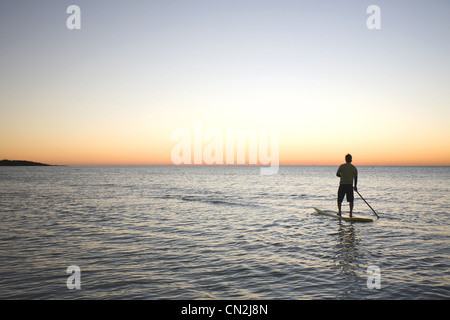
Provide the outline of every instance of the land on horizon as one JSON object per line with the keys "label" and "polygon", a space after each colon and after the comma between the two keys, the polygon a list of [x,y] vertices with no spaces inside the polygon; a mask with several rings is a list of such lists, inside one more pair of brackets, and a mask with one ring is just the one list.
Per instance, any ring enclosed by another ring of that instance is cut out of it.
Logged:
{"label": "land on horizon", "polygon": [[6,160],[0,160],[0,166],[53,166],[49,164],[47,164],[37,162],[22,160],[8,160],[4,159]]}

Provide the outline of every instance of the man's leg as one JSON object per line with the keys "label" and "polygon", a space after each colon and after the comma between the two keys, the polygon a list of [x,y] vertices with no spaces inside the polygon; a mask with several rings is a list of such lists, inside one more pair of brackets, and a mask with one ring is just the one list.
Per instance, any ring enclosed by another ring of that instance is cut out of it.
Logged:
{"label": "man's leg", "polygon": [[342,201],[343,201],[345,194],[345,190],[343,186],[341,184],[338,189],[337,203],[338,209],[338,214],[340,217],[341,213]]}
{"label": "man's leg", "polygon": [[349,201],[350,211],[350,217],[352,217],[353,207],[354,207],[354,203],[352,200],[350,203]]}
{"label": "man's leg", "polygon": [[347,199],[349,203],[350,211],[350,212],[349,216],[352,217],[352,214],[354,206],[354,199],[353,186],[350,186],[350,187],[347,194]]}

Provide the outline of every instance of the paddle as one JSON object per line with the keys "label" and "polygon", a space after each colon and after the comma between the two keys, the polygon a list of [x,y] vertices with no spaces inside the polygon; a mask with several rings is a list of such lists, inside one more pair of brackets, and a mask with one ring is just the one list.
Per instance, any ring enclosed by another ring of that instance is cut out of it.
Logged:
{"label": "paddle", "polygon": [[379,217],[378,215],[375,211],[368,203],[361,195],[357,190],[355,190],[361,198],[369,207],[375,214],[377,217],[378,219]]}

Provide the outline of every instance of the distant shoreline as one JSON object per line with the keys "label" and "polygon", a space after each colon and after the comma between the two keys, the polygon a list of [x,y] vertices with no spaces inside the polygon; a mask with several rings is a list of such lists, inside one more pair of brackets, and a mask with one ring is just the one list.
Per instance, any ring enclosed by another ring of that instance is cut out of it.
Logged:
{"label": "distant shoreline", "polygon": [[19,160],[0,160],[0,166],[52,166],[52,165],[41,163],[31,161]]}

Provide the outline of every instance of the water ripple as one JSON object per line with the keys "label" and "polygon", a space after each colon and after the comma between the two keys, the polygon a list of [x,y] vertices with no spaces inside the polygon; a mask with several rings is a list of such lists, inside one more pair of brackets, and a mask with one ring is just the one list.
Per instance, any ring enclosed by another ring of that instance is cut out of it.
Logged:
{"label": "water ripple", "polygon": [[[403,168],[360,168],[360,175],[374,184],[360,189],[379,212],[381,219],[371,224],[351,223],[316,215],[311,208],[315,206],[334,208],[336,187],[333,172],[329,167],[282,167],[279,174],[269,179],[260,177],[252,168],[213,168],[129,167],[56,167],[52,169],[32,168],[9,170],[1,168],[0,190],[2,205],[0,231],[0,299],[116,299],[430,299],[450,299],[450,261],[448,217],[450,172],[448,168]],[[81,267],[82,290],[68,290],[66,269],[69,265],[77,265]],[[372,264],[381,268],[381,290],[367,289],[367,268]],[[372,214],[363,202],[356,201],[356,210],[366,215]],[[417,198],[418,189],[424,197],[428,202]]]}

